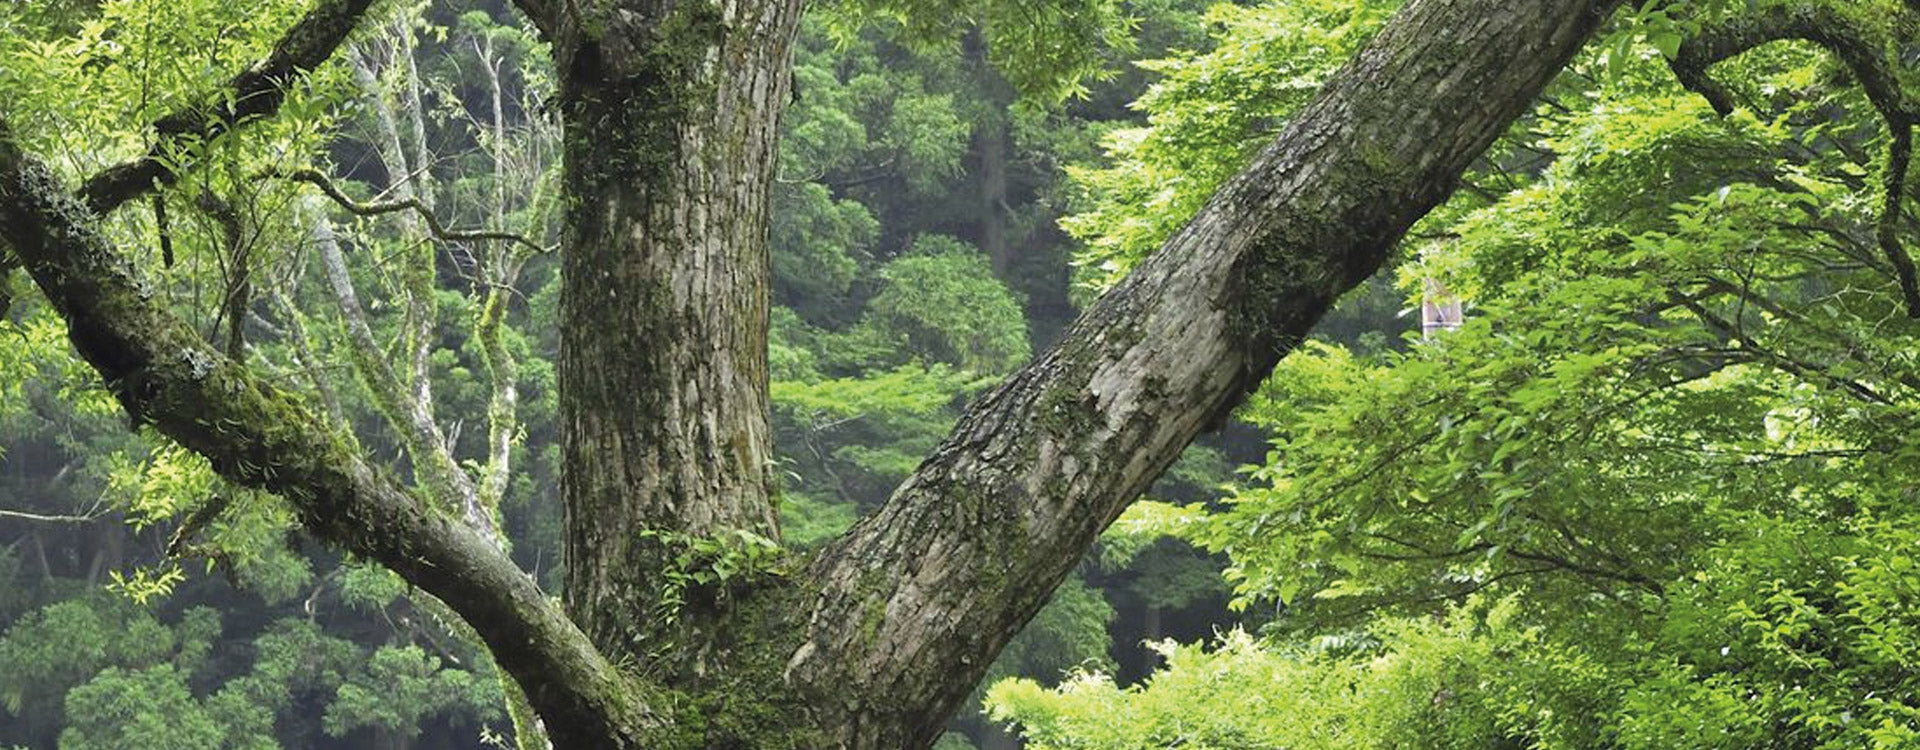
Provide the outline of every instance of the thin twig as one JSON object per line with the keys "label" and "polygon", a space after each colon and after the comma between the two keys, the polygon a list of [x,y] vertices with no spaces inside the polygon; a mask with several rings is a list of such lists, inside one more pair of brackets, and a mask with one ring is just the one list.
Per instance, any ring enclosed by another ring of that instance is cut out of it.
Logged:
{"label": "thin twig", "polygon": [[414,196],[375,202],[359,202],[344,193],[325,175],[308,167],[290,170],[276,170],[263,173],[260,177],[284,179],[306,183],[317,187],[329,198],[348,212],[363,217],[382,215],[404,211],[413,211],[422,218],[435,238],[446,242],[469,241],[504,241],[516,243],[540,253],[550,252],[556,248],[539,245],[523,235],[511,232],[487,230],[453,230],[448,228]]}

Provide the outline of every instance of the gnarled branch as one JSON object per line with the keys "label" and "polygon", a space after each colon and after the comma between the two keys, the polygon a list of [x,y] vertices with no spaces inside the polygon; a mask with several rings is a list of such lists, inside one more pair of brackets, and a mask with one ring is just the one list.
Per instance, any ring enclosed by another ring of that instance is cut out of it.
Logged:
{"label": "gnarled branch", "polygon": [[370,217],[405,211],[413,212],[423,219],[433,237],[442,241],[504,241],[518,244],[535,252],[551,252],[554,248],[540,245],[523,235],[506,231],[450,229],[417,198],[412,196],[375,202],[358,202],[347,195],[325,175],[311,168],[264,172],[261,176],[287,179],[313,185],[344,210],[357,216]]}

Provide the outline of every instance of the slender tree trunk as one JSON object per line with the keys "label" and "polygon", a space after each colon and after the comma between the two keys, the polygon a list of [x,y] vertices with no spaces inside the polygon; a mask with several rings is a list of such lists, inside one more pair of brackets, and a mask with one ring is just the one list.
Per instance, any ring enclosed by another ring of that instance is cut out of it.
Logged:
{"label": "slender tree trunk", "polygon": [[1001,117],[991,117],[982,122],[975,134],[978,163],[978,199],[980,246],[990,259],[996,275],[1003,279],[1011,279],[1010,271],[1016,259],[1009,233],[1007,159],[1008,135],[1006,122]]}
{"label": "slender tree trunk", "polygon": [[564,218],[560,382],[567,518],[566,600],[569,613],[595,643],[615,658],[673,651],[676,659],[690,656],[686,636],[645,630],[645,626],[699,629],[698,612],[661,612],[662,538],[641,531],[709,538],[737,530],[777,538],[773,503],[766,347],[769,285],[767,214],[779,114],[788,97],[790,45],[797,25],[798,1],[636,1],[589,6],[592,22],[563,29],[556,47],[564,121],[563,175],[569,200]]}
{"label": "slender tree trunk", "polygon": [[989,258],[996,275],[1011,284],[1015,280],[1009,273],[1016,259],[1012,241],[1009,235],[1010,209],[1008,202],[1008,153],[1011,124],[1007,109],[1015,99],[1015,92],[989,60],[987,43],[982,32],[977,28],[967,34],[962,44],[972,77],[977,83],[980,100],[992,110],[979,117],[973,133],[978,246]]}

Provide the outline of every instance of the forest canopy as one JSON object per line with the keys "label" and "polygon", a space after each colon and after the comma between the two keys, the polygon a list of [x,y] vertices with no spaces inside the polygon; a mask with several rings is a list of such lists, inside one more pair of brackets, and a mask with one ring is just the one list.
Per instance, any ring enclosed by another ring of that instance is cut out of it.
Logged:
{"label": "forest canopy", "polygon": [[[1920,505],[1920,371],[1910,171],[1920,4],[1887,0],[1649,0],[1645,3],[1343,0],[973,2],[949,11],[912,0],[759,3],[52,0],[0,8],[0,748],[480,747],[1397,748],[1920,747]],[[1421,328],[1422,303],[1462,308],[1465,320]]]}

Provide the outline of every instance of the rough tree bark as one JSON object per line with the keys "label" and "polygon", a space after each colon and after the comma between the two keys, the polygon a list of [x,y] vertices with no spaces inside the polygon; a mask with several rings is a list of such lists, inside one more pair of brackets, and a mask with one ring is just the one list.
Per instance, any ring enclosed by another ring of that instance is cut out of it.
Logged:
{"label": "rough tree bark", "polygon": [[[1408,226],[1447,196],[1460,173],[1520,114],[1601,23],[1619,0],[1414,0],[1180,233],[1077,322],[1059,344],[977,402],[946,441],[882,508],[810,561],[662,610],[672,541],[737,533],[777,537],[768,459],[766,198],[800,0],[517,0],[554,46],[566,133],[561,378],[569,543],[565,614],[483,537],[378,474],[292,399],[214,350],[155,303],[97,231],[94,215],[171,178],[172,161],[152,158],[92,180],[82,203],[0,133],[0,232],[69,323],[76,349],[99,370],[131,414],[207,457],[227,478],[283,494],[314,534],[389,566],[466,617],[526,693],[560,747],[922,747],[1102,530],[1201,430],[1216,422],[1291,349],[1340,294],[1373,273]],[[340,42],[305,23],[274,54]],[[365,2],[322,0],[315,14],[351,26]],[[215,103],[195,112],[202,130],[232,126],[237,115]],[[301,70],[327,57],[299,56]]]}
{"label": "rough tree bark", "polygon": [[820,555],[808,572],[820,585],[806,641],[793,655],[788,671],[843,746],[873,748],[928,745],[960,700],[1006,642],[1022,627],[1105,527],[1162,472],[1197,433],[1219,420],[1295,346],[1340,295],[1374,274],[1407,227],[1448,196],[1460,175],[1527,106],[1600,25],[1615,3],[1605,1],[1414,0],[1187,226],[1072,325],[1059,344],[975,403],[952,434],[883,507]]}
{"label": "rough tree bark", "polygon": [[[766,235],[769,185],[780,111],[788,96],[789,51],[800,11],[800,2],[622,0],[581,4],[545,25],[554,41],[564,122],[563,179],[569,197],[564,221],[559,378],[567,517],[566,592],[567,610],[597,644],[617,658],[661,653],[669,634],[649,630],[660,586],[657,573],[671,551],[641,530],[704,537],[735,529],[775,539],[766,350],[770,266]],[[697,649],[672,649],[674,657],[692,656]],[[691,615],[675,624],[698,627]]]}

